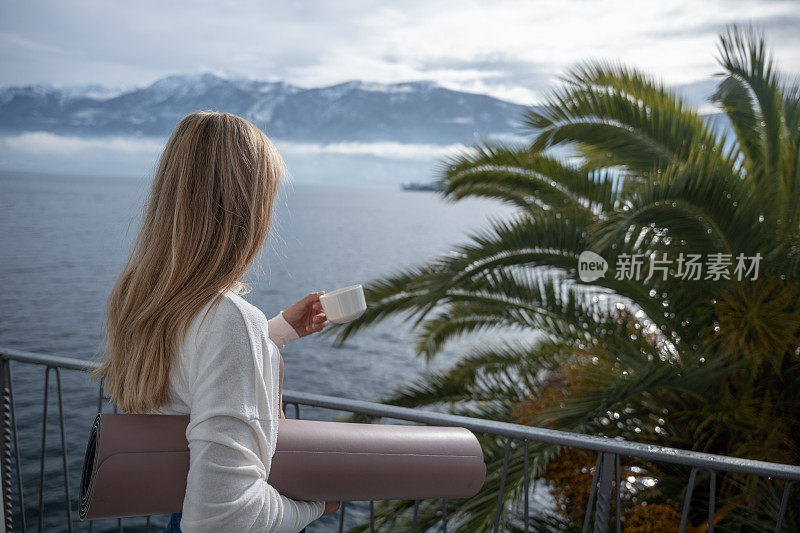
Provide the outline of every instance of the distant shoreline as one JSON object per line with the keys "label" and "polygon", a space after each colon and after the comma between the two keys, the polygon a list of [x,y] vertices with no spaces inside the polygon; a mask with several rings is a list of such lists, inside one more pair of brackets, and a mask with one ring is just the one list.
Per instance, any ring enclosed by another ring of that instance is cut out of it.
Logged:
{"label": "distant shoreline", "polygon": [[434,182],[427,183],[412,182],[408,183],[401,184],[402,191],[429,192],[439,192],[441,189],[440,185]]}

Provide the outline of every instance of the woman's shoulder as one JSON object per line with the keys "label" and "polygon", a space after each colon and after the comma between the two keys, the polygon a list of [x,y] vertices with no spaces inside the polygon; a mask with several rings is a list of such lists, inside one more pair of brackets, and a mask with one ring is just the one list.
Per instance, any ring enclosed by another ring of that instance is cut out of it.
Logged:
{"label": "woman's shoulder", "polygon": [[252,319],[259,322],[267,323],[267,319],[265,315],[259,308],[248,301],[237,293],[231,290],[228,290],[223,293],[223,297],[220,305],[222,308],[222,313],[231,313],[239,315],[247,319]]}
{"label": "woman's shoulder", "polygon": [[226,359],[236,358],[248,360],[247,354],[254,355],[258,358],[269,350],[267,345],[269,337],[268,320],[260,309],[237,294],[227,291],[216,300],[210,303],[199,313],[190,329],[189,336],[193,341],[193,358],[209,362],[224,354]]}
{"label": "woman's shoulder", "polygon": [[232,324],[245,322],[255,325],[262,325],[266,328],[267,318],[260,309],[243,298],[238,294],[229,290],[224,292],[214,306],[214,301],[208,303],[208,304],[198,316],[201,317],[208,312],[207,327],[216,328],[216,329],[230,327]]}
{"label": "woman's shoulder", "polygon": [[211,301],[198,313],[189,329],[189,335],[203,340],[221,340],[235,336],[254,336],[267,335],[268,320],[262,311],[233,291],[225,291],[219,298]]}

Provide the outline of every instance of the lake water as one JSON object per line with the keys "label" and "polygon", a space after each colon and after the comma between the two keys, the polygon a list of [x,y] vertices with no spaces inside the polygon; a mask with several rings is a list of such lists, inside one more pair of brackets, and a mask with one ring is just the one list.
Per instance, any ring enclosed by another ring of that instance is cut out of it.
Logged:
{"label": "lake water", "polygon": [[[126,259],[149,186],[149,180],[1,172],[0,185],[0,347],[85,358],[95,355],[102,338],[102,319],[105,300]],[[254,290],[245,297],[270,317],[309,292],[360,283],[421,262],[466,240],[468,233],[485,226],[488,219],[508,212],[496,204],[474,200],[446,204],[436,194],[377,189],[288,185],[280,191],[272,234],[261,259],[247,277]],[[293,342],[282,351],[286,367],[285,388],[374,401],[431,368],[413,354],[411,331],[401,319],[392,319],[351,339],[344,347],[332,348],[331,339],[316,335]],[[39,456],[41,449],[44,369],[14,363],[13,373],[27,525],[37,527]],[[71,496],[74,510],[86,438],[97,407],[97,387],[79,372],[62,372]],[[45,531],[65,530],[65,509],[54,376],[51,372],[45,475]],[[432,364],[437,368],[451,363],[460,348],[454,345]],[[125,531],[143,530],[143,519],[125,520]],[[116,530],[116,521],[97,522],[93,531]],[[329,531],[335,517],[310,527],[309,531]],[[330,418],[333,414],[304,409],[303,417]],[[348,517],[357,518],[365,509],[348,507]],[[167,522],[163,516],[152,521],[157,531]],[[76,529],[89,530],[86,524],[77,522],[77,510],[73,511]]]}

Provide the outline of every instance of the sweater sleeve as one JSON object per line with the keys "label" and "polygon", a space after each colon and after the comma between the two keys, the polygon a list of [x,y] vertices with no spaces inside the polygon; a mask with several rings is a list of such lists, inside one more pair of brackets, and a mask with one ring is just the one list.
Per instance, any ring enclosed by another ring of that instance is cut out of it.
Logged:
{"label": "sweater sleeve", "polygon": [[283,315],[282,311],[268,321],[269,330],[269,337],[276,345],[280,349],[293,340],[299,338],[299,336],[292,326],[288,322]]}
{"label": "sweater sleeve", "polygon": [[285,533],[295,533],[321,516],[324,510],[324,502],[300,502],[282,496],[267,481],[277,439],[278,405],[278,351],[268,337],[268,323],[262,313],[243,308],[229,300],[221,300],[197,354],[196,364],[192,374],[190,420],[187,431],[190,453],[190,464],[180,528],[186,532],[251,531]]}

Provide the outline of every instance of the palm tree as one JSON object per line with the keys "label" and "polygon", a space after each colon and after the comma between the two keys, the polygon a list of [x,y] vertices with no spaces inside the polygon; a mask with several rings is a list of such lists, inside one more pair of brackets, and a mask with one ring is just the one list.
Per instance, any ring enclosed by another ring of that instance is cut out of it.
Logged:
{"label": "palm tree", "polygon": [[[724,128],[704,117],[657,79],[618,64],[587,63],[571,69],[543,106],[526,111],[525,126],[534,138],[526,145],[483,143],[442,163],[439,175],[444,198],[455,201],[468,197],[492,198],[516,207],[513,217],[495,222],[448,255],[368,284],[369,309],[362,318],[337,330],[339,342],[393,314],[413,319],[417,351],[431,359],[451,340],[491,333],[491,339],[466,352],[452,368],[425,376],[384,400],[399,406],[439,406],[454,413],[770,461],[797,463],[800,431],[800,303],[800,88],[783,82],[760,36],[754,30],[733,26],[720,35],[719,62],[724,71],[712,99],[728,119]],[[535,518],[530,525],[545,530],[574,528],[583,511],[578,493],[588,490],[593,456],[538,444],[528,450],[535,474],[551,482],[557,508]],[[625,498],[626,531],[659,519],[663,527],[674,527],[687,477],[686,469],[637,462],[635,488]],[[718,529],[735,531],[759,526],[770,506],[783,487],[731,474],[718,479]],[[485,531],[493,519],[504,443],[485,438],[484,443],[490,475],[479,496],[465,503],[452,502],[448,514],[459,531]],[[378,522],[401,530],[408,524],[408,501],[379,507]],[[607,260],[608,272],[596,279],[579,275],[579,257],[588,250]],[[502,498],[511,510],[522,496],[522,468],[512,467]],[[420,523],[434,525],[439,504],[420,509]],[[705,514],[698,502],[692,522],[702,527]],[[521,465],[522,449],[513,448],[511,465]],[[520,521],[510,518],[505,527],[513,529]],[[788,517],[800,531],[800,516]]]}

